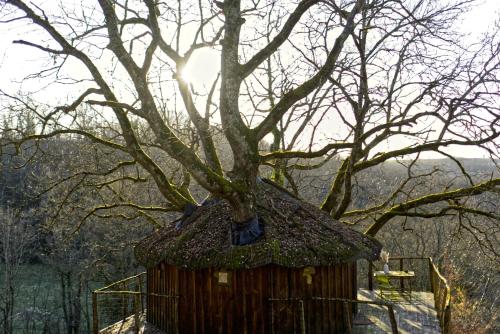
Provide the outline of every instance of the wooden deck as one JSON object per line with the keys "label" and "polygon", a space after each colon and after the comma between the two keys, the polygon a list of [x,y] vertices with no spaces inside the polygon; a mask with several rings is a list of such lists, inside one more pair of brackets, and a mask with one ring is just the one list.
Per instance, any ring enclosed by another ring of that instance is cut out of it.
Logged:
{"label": "wooden deck", "polygon": [[[100,334],[135,334],[135,325],[134,316],[130,316],[122,321],[105,328],[99,331]],[[146,322],[145,323],[145,318],[144,314],[140,317],[139,334],[165,334],[164,332],[158,329],[154,326]]]}
{"label": "wooden deck", "polygon": [[[429,292],[413,292],[412,302],[396,303],[394,305],[395,316],[398,324],[398,329],[400,334],[437,334],[441,332],[434,307],[434,303],[433,294]],[[391,333],[391,328],[389,318],[386,307],[369,304],[358,304],[359,311],[354,323],[353,330],[353,334],[376,334]],[[103,334],[135,334],[134,317],[129,317],[123,321],[108,327],[99,332]],[[144,322],[144,316],[140,316],[140,334],[164,334],[164,332],[159,330],[150,324]],[[358,299],[368,301],[380,301],[376,291],[372,291],[361,289],[358,292]]]}
{"label": "wooden deck", "polygon": [[[356,294],[353,290],[348,299],[312,297],[309,300],[343,303],[345,307],[348,303],[357,304],[358,312],[352,324],[352,334],[371,334],[392,333],[388,309],[391,309],[393,324],[400,334],[418,334],[450,333],[449,328],[451,316],[450,295],[450,288],[446,280],[439,272],[431,257],[395,257],[390,259],[399,263],[398,267],[402,271],[409,268],[420,274],[419,281],[425,283],[417,288],[434,292],[413,291],[411,301],[388,303],[378,298],[378,291],[373,291],[361,289],[357,292],[357,301],[352,301]],[[146,308],[146,297],[160,295],[149,295],[145,293],[146,273],[141,273],[97,290],[92,293],[93,317],[93,333],[100,334],[135,334],[136,328],[133,315],[104,329],[99,325],[107,322],[99,318],[100,312],[105,314],[106,306],[111,297],[117,298],[122,303],[126,300],[124,314],[132,314]],[[150,324],[146,323],[144,314],[140,317],[139,334],[166,334]],[[368,271],[368,286],[373,288],[373,265],[370,261]],[[300,327],[302,333],[313,333],[315,329],[307,328],[307,322],[304,327]],[[284,330],[283,326],[278,327],[282,322],[274,322],[274,328]],[[350,322],[348,318],[340,320],[345,323]],[[314,319],[321,322],[321,317],[314,317]],[[292,310],[292,317],[298,316]],[[321,333],[329,330],[322,328]],[[297,298],[290,299],[297,302]],[[240,298],[235,298],[236,302]]]}
{"label": "wooden deck", "polygon": [[[434,306],[434,295],[430,292],[412,292],[412,302],[395,303],[394,308],[398,329],[400,334],[434,334],[441,333],[441,331]],[[370,304],[359,304],[359,311],[354,323],[353,334],[374,334],[391,333],[391,328],[389,318],[386,307]],[[358,292],[358,300],[379,301],[378,292],[361,289]]]}

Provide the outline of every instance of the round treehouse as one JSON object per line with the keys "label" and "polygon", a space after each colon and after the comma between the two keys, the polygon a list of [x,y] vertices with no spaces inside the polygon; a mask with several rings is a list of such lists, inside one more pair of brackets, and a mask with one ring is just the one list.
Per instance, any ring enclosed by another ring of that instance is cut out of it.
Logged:
{"label": "round treehouse", "polygon": [[168,333],[332,333],[344,333],[346,321],[353,316],[354,307],[345,308],[341,303],[327,299],[332,298],[356,299],[357,294],[356,261],[362,258],[373,260],[378,257],[381,247],[377,241],[345,226],[314,206],[299,199],[268,180],[262,180],[258,186],[258,229],[265,233],[253,243],[242,246],[234,246],[232,240],[234,229],[229,205],[224,201],[212,200],[197,208],[178,222],[159,230],[139,243],[135,250],[137,260],[147,268],[147,321]]}

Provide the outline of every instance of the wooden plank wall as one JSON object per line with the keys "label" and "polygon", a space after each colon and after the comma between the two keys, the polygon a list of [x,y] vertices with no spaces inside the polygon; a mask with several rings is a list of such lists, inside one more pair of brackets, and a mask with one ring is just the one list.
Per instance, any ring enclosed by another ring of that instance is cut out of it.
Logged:
{"label": "wooden plank wall", "polygon": [[148,294],[179,295],[178,304],[176,298],[167,298],[148,295],[147,302],[147,320],[169,333],[264,333],[301,333],[301,306],[298,300],[269,302],[269,298],[286,299],[305,299],[303,306],[306,333],[345,333],[343,310],[341,303],[313,300],[306,300],[311,297],[337,297],[355,299],[357,291],[356,286],[356,263],[325,267],[315,267],[311,285],[307,284],[303,269],[288,268],[272,265],[246,270],[230,272],[229,285],[219,284],[217,276],[219,270],[213,268],[194,271],[184,270],[163,263],[158,266],[148,270]]}
{"label": "wooden plank wall", "polygon": [[172,270],[176,270],[176,268],[169,266],[165,266],[165,263],[158,266],[147,270],[147,321],[155,325],[169,333],[178,333],[178,319],[179,315],[178,308],[178,299],[175,297],[179,295],[179,289],[178,276],[169,274]]}

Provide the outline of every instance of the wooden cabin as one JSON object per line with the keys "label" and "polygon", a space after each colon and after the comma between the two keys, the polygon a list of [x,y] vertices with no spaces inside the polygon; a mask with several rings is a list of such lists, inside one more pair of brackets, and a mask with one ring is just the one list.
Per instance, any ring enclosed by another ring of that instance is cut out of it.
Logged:
{"label": "wooden cabin", "polygon": [[147,269],[147,321],[168,333],[344,333],[347,321],[351,321],[355,309],[345,307],[334,298],[357,299],[356,261],[361,258],[373,260],[378,257],[381,246],[377,241],[351,229],[335,220],[312,205],[300,200],[269,181],[259,182],[258,205],[258,214],[264,229],[264,235],[254,243],[243,246],[234,246],[231,242],[231,213],[228,204],[223,201],[214,201],[198,208],[180,224],[168,226],[145,239],[136,248],[136,257]]}

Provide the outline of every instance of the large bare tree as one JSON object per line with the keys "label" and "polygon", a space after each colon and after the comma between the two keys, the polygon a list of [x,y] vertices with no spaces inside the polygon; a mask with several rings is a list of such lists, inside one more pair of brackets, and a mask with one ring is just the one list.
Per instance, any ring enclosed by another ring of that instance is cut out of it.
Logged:
{"label": "large bare tree", "polygon": [[[15,133],[16,122],[7,123],[8,145],[61,136],[85,138],[122,157],[92,175],[108,176],[107,187],[118,179],[139,183],[134,166],[139,166],[156,185],[164,200],[161,207],[134,203],[132,199],[116,196],[114,201],[94,208],[89,215],[124,206],[142,212],[161,210],[182,211],[197,203],[190,191],[191,178],[213,196],[227,200],[233,209],[235,223],[245,223],[255,217],[255,196],[258,175],[271,167],[274,180],[296,191],[300,171],[320,168],[333,158],[341,161],[322,200],[321,209],[346,222],[370,221],[366,233],[374,235],[391,219],[399,216],[434,217],[451,213],[494,215],[467,205],[463,199],[486,192],[498,193],[499,111],[500,38],[497,25],[473,43],[458,31],[458,21],[475,5],[473,1],[387,0],[308,0],[280,2],[270,0],[182,1],[128,0],[66,1],[57,6],[17,0],[3,0],[2,21],[7,25],[29,27],[30,35],[16,40],[10,49],[23,48],[51,61],[23,81],[34,79],[56,85],[60,100],[69,97],[56,107],[50,99],[40,101],[22,91],[18,93],[2,88],[9,113],[28,112],[36,117],[33,133]],[[392,159],[407,159],[408,177],[394,184],[391,194],[368,207],[353,207],[353,192],[359,174]],[[429,152],[452,159],[460,167],[467,184],[451,183],[438,192],[423,194],[413,191],[415,182],[431,175],[413,171],[414,162]],[[495,162],[491,177],[483,179],[471,176],[453,154],[457,147],[485,152]],[[218,64],[207,62],[205,66],[221,69],[213,82],[189,82],[182,74],[194,56],[202,54],[211,59],[217,54]],[[222,158],[224,145],[230,146],[230,159]],[[181,176],[172,178],[172,168],[181,172]],[[91,172],[80,172],[77,177],[88,177]]]}

